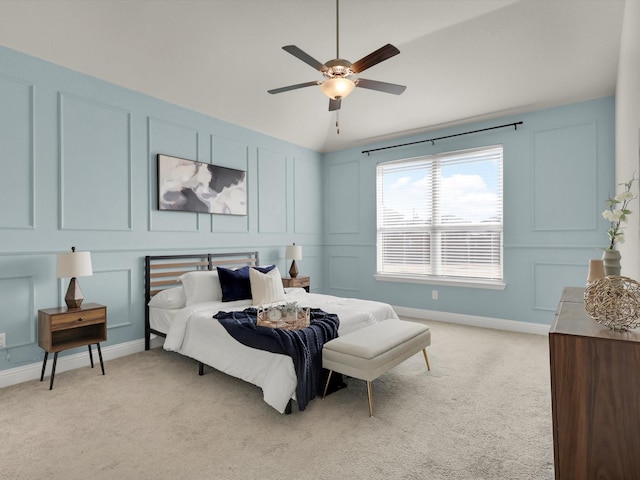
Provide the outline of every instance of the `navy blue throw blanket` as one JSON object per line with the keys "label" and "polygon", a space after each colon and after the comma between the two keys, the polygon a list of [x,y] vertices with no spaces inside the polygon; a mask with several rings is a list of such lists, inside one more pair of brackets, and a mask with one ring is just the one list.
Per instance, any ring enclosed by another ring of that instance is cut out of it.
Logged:
{"label": "navy blue throw blanket", "polygon": [[279,354],[285,354],[291,356],[297,376],[297,384],[296,395],[299,411],[304,410],[308,403],[322,390],[322,349],[324,344],[338,336],[339,318],[334,314],[330,314],[318,309],[310,309],[310,327],[298,330],[288,330],[257,326],[257,309],[249,308],[242,311],[225,312],[221,311],[212,317],[217,319],[234,339],[247,346]]}

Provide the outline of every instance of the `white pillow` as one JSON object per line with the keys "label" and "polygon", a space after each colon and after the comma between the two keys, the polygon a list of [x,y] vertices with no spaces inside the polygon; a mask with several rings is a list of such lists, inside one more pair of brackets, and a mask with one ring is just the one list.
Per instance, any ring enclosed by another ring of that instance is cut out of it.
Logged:
{"label": "white pillow", "polygon": [[276,266],[272,270],[265,274],[253,268],[249,268],[249,272],[251,287],[251,292],[254,305],[260,305],[269,304],[285,300],[285,295],[282,281],[280,273]]}
{"label": "white pillow", "polygon": [[197,303],[213,301],[222,301],[222,292],[217,270],[203,270],[190,272],[183,274],[179,278],[183,285],[186,297],[186,305],[189,306]]}
{"label": "white pillow", "polygon": [[184,292],[184,288],[182,286],[178,287],[174,287],[163,290],[152,297],[148,304],[148,306],[171,309],[178,309],[186,306],[186,297]]}

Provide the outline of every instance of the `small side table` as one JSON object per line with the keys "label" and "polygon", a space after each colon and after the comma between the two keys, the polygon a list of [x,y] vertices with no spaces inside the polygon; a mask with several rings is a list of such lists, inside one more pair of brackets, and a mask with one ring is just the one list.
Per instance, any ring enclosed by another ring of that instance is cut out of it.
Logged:
{"label": "small side table", "polygon": [[43,381],[47,361],[49,353],[54,352],[54,358],[50,381],[50,391],[53,386],[58,353],[61,351],[82,346],[88,346],[91,366],[94,367],[91,345],[96,344],[103,376],[105,374],[103,361],[99,342],[106,341],[107,337],[106,323],[107,319],[107,307],[99,304],[89,303],[76,308],[60,307],[38,310],[38,344],[45,352],[40,381]]}
{"label": "small side table", "polygon": [[308,293],[310,290],[310,277],[306,277],[286,278],[282,278],[283,285],[285,288],[292,287],[299,287],[304,288]]}

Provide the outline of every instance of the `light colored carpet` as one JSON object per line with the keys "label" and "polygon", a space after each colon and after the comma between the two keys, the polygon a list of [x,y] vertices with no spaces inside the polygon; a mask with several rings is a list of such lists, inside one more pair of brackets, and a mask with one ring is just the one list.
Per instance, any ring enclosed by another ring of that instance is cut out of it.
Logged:
{"label": "light colored carpet", "polygon": [[348,387],[325,398],[313,400],[305,411],[282,416],[264,403],[258,388],[208,368],[204,376],[198,376],[196,361],[158,349],[105,362],[106,376],[100,375],[99,365],[57,374],[53,391],[48,391],[48,376],[44,382],[34,381],[0,389],[0,479],[279,479],[474,479],[553,479],[553,457],[547,337],[496,331],[427,321],[432,331],[432,345],[428,350],[432,372],[427,372],[422,354],[418,354],[373,382],[375,417],[368,416],[365,381],[347,378]]}

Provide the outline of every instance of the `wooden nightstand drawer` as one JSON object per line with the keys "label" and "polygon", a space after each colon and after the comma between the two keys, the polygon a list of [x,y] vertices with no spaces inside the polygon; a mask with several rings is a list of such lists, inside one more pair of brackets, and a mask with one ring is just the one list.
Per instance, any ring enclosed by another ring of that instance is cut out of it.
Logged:
{"label": "wooden nightstand drawer", "polygon": [[285,288],[292,287],[297,287],[304,288],[308,293],[310,288],[310,277],[306,277],[288,278],[282,278],[283,285]]}
{"label": "wooden nightstand drawer", "polygon": [[51,330],[53,331],[65,329],[81,327],[86,325],[90,325],[98,323],[104,323],[106,316],[106,309],[105,307],[97,309],[77,312],[73,311],[68,313],[57,315],[51,317]]}

